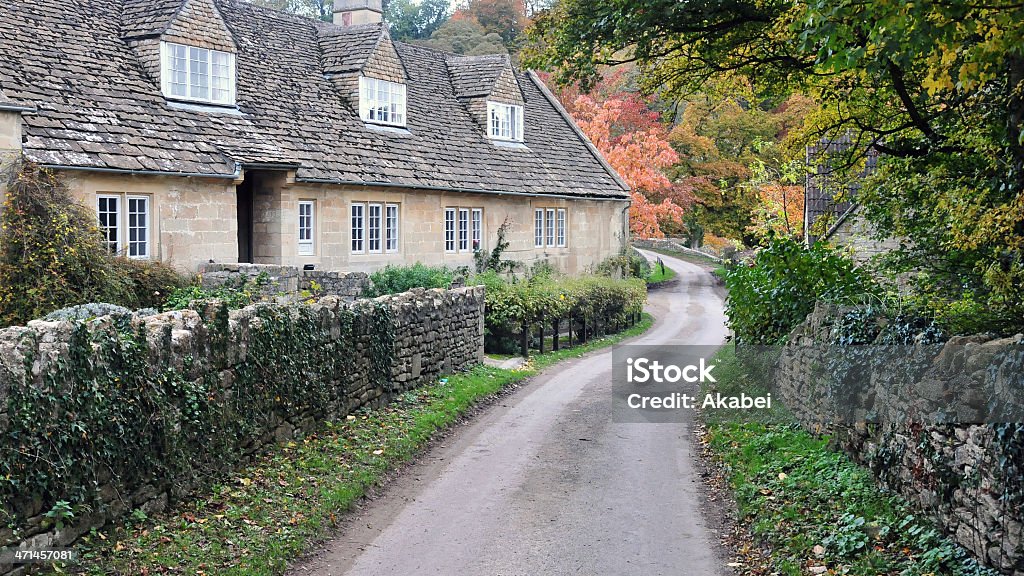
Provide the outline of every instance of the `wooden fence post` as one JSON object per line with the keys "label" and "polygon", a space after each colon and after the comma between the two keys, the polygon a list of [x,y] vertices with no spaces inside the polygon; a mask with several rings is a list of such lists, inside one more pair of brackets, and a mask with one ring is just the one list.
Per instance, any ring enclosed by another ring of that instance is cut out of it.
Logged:
{"label": "wooden fence post", "polygon": [[540,339],[539,348],[540,354],[545,354],[545,322],[544,315],[540,313],[539,318],[539,325]]}
{"label": "wooden fence post", "polygon": [[561,319],[557,317],[553,322],[553,336],[552,351],[556,351],[559,350],[559,345],[560,327]]}

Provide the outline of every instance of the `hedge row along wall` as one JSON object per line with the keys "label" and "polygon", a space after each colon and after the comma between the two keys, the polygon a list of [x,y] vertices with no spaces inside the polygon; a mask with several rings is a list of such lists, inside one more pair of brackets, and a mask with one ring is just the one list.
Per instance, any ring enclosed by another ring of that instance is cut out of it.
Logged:
{"label": "hedge row along wall", "polygon": [[[135,508],[157,511],[236,468],[262,447],[312,431],[324,420],[341,418],[359,407],[383,404],[392,396],[480,362],[483,356],[484,287],[450,290],[421,290],[347,304],[334,295],[312,304],[259,304],[231,312],[215,300],[187,310],[146,317],[105,317],[86,323],[36,321],[0,331],[0,547],[65,545],[85,532]],[[76,515],[58,528],[55,516],[69,504]]]}
{"label": "hedge row along wall", "polygon": [[[808,430],[832,435],[834,443],[871,469],[882,483],[933,517],[955,540],[985,564],[1012,576],[1024,576],[1024,424],[940,425],[915,422],[911,413],[889,425],[838,424],[847,420],[830,413],[829,403],[820,401],[826,393],[814,374],[823,363],[820,354],[830,335],[838,311],[820,304],[790,335],[778,368],[776,390],[785,404]],[[963,355],[965,345],[998,348],[1021,344],[1022,336],[1000,339],[989,336],[955,337],[944,344],[941,356]],[[938,364],[921,379],[935,389],[957,390],[957,379],[969,368],[953,359],[956,369],[948,370]],[[881,397],[901,385],[893,371],[880,370],[869,374],[874,393]],[[997,378],[1019,378],[1019,367],[1005,365],[998,372]]]}

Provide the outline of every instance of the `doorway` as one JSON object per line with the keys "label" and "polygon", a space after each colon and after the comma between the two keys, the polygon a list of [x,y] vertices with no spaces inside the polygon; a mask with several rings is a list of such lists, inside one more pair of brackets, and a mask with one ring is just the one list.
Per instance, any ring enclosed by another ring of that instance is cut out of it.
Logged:
{"label": "doorway", "polygon": [[238,263],[253,263],[253,214],[254,210],[253,191],[253,180],[250,174],[246,174],[243,182],[236,187],[237,226],[238,230],[237,240],[238,250]]}

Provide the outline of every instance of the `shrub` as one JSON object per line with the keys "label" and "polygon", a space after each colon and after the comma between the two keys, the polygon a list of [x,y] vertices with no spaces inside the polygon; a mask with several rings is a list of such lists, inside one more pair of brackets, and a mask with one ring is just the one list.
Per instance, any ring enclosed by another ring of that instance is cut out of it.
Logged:
{"label": "shrub", "polygon": [[485,345],[489,351],[515,351],[517,338],[525,324],[531,326],[543,319],[546,323],[560,318],[595,319],[623,322],[628,314],[640,311],[646,299],[646,284],[640,279],[619,280],[598,276],[590,276],[575,278],[558,278],[547,275],[538,275],[528,279],[506,279],[494,272],[476,275],[471,282],[486,286]]}
{"label": "shrub", "polygon": [[181,283],[183,279],[165,265],[133,261],[110,253],[97,226],[95,213],[76,203],[62,181],[53,172],[24,162],[10,177],[3,209],[0,234],[0,325],[20,324],[66,306],[94,302],[109,302],[130,307],[152,306],[160,300],[153,293]]}
{"label": "shrub", "polygon": [[414,288],[450,288],[457,273],[445,267],[430,267],[418,262],[411,266],[388,266],[370,275],[371,284],[362,294],[367,297],[372,297],[405,292]]}
{"label": "shrub", "polygon": [[846,256],[821,244],[806,248],[789,238],[774,238],[757,255],[756,260],[751,266],[737,265],[728,270],[725,276],[728,293],[726,308],[730,328],[734,331],[737,342],[759,344],[774,344],[780,341],[811,312],[816,300],[848,302],[857,297],[877,293],[878,289],[867,273]]}
{"label": "shrub", "polygon": [[647,278],[651,272],[651,266],[647,259],[641,255],[634,249],[630,249],[626,253],[608,258],[601,262],[595,269],[595,273],[602,276],[612,277],[639,278]]}
{"label": "shrub", "polygon": [[266,286],[271,282],[265,271],[253,278],[240,276],[214,288],[209,288],[202,286],[198,279],[192,284],[175,289],[169,295],[163,305],[164,310],[177,310],[189,308],[195,301],[214,300],[222,301],[230,309],[238,309],[243,308],[260,300],[267,293]]}

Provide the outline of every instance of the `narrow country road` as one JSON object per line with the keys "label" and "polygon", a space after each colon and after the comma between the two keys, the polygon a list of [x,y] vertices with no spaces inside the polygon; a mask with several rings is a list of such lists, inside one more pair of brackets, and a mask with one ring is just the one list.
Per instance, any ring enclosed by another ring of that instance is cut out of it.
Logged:
{"label": "narrow country road", "polygon": [[[697,471],[692,429],[680,424],[625,424],[611,422],[611,349],[552,367],[431,452],[358,513],[339,538],[291,570],[292,575],[408,576],[412,575],[479,576],[633,575],[714,576],[726,574],[716,533],[709,529],[702,512],[702,484]],[[680,275],[677,285],[651,292],[648,310],[657,318],[656,325],[634,343],[720,344],[726,335],[721,294],[711,274],[698,266],[669,257],[661,258]]]}

